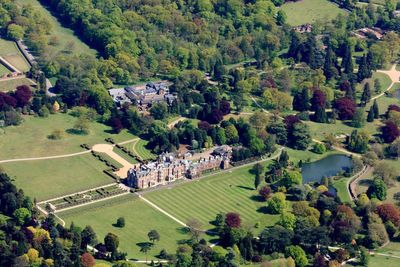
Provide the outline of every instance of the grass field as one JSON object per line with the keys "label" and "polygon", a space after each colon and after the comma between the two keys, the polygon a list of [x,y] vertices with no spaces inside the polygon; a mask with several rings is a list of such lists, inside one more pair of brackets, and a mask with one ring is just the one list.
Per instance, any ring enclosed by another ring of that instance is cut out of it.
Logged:
{"label": "grass field", "polygon": [[371,256],[369,265],[367,266],[374,267],[383,267],[381,266],[388,267],[396,267],[400,266],[400,259],[396,258],[381,256]]}
{"label": "grass field", "polygon": [[6,40],[0,38],[0,55],[20,71],[25,72],[29,71],[30,67],[29,63],[26,60],[21,53],[17,46],[15,42]]}
{"label": "grass field", "polygon": [[381,85],[382,91],[386,90],[390,85],[392,81],[391,80],[389,76],[383,73],[375,72],[374,72],[371,78],[367,79],[366,79],[360,83],[356,86],[358,96],[360,99],[364,86],[367,82],[370,83],[372,96],[376,95],[374,89],[374,83],[375,79],[378,79],[380,81]]}
{"label": "grass field", "polygon": [[127,145],[128,149],[133,151],[133,152],[137,153],[138,156],[144,160],[151,159],[153,159],[157,156],[154,154],[149,150],[144,146],[146,146],[148,142],[144,140],[140,139],[140,140],[133,143]]}
{"label": "grass field", "polygon": [[57,37],[58,43],[53,46],[49,46],[48,54],[57,53],[64,53],[69,50],[76,54],[87,53],[95,55],[97,51],[91,49],[76,36],[72,30],[67,28],[63,27],[57,19],[37,0],[16,0],[17,3],[26,5],[29,4],[41,12],[49,21],[52,27],[51,32],[51,37]]}
{"label": "grass field", "polygon": [[309,150],[296,150],[286,147],[285,149],[287,152],[289,156],[289,160],[293,162],[294,164],[298,164],[298,163],[301,159],[303,163],[306,162],[310,162],[319,160],[330,155],[337,154],[342,154],[336,151],[329,151],[323,154],[318,154],[313,152]]}
{"label": "grass field", "polygon": [[5,170],[14,180],[16,186],[23,189],[25,194],[33,198],[35,197],[39,200],[43,200],[76,192],[114,182],[114,180],[102,172],[106,168],[105,164],[96,159],[90,154],[83,155],[65,158],[47,160],[29,161],[23,162],[5,163],[1,165]]}
{"label": "grass field", "polygon": [[293,26],[301,25],[307,23],[313,23],[319,20],[327,21],[336,18],[340,14],[346,14],[346,12],[327,0],[304,0],[296,2],[290,2],[282,5],[281,9],[285,12],[287,16],[287,23]]}
{"label": "grass field", "polygon": [[124,159],[133,164],[136,164],[137,162],[134,158],[130,156],[126,153],[121,150],[121,149],[114,147],[113,151]]}
{"label": "grass field", "polygon": [[[378,252],[391,255],[398,256],[400,257],[400,243],[398,242],[391,242],[383,248],[377,250],[377,252]],[[400,258],[399,260],[399,265],[400,263]]]}
{"label": "grass field", "polygon": [[338,180],[335,180],[333,183],[333,187],[337,190],[337,194],[341,201],[347,203],[352,203],[352,201],[348,193],[347,188],[347,182],[348,178],[342,178]]}
{"label": "grass field", "polygon": [[249,173],[250,167],[243,167],[227,172],[213,175],[207,178],[176,186],[174,188],[152,192],[144,195],[146,198],[184,222],[194,218],[203,223],[205,229],[209,229],[213,227],[210,223],[218,213],[237,212],[241,215],[242,220],[244,224],[253,227],[256,222],[260,222],[260,229],[267,225],[274,225],[279,216],[264,213],[265,202],[261,202],[257,200],[257,192],[254,188],[254,175]]}
{"label": "grass field", "polygon": [[[164,248],[170,253],[175,252],[177,245],[177,241],[181,240],[188,239],[188,235],[184,234],[180,225],[168,217],[149,206],[145,203],[132,195],[128,195],[119,201],[115,199],[116,203],[106,204],[100,202],[92,205],[58,214],[65,220],[68,226],[72,221],[78,226],[83,227],[87,225],[91,225],[97,234],[99,241],[102,241],[105,235],[110,232],[114,233],[119,237],[120,243],[119,249],[128,253],[128,258],[145,260],[145,255],[139,252],[140,248],[136,243],[148,242],[147,233],[153,229],[160,233],[160,239],[148,254],[148,259],[154,259],[157,254]],[[112,226],[120,216],[125,218],[126,224],[124,228],[119,228]]]}
{"label": "grass field", "polygon": [[0,91],[2,92],[6,92],[15,90],[16,88],[17,87],[21,85],[28,85],[32,86],[34,85],[32,81],[26,78],[19,78],[15,79],[8,80],[2,81],[0,81]]}
{"label": "grass field", "polygon": [[0,62],[0,76],[2,76],[6,74],[10,73],[10,70],[2,64]]}
{"label": "grass field", "polygon": [[[80,135],[68,133],[68,129],[72,129],[76,119],[68,114],[58,113],[45,118],[29,116],[24,117],[25,121],[20,126],[12,126],[5,128],[5,134],[0,135],[0,160],[19,158],[39,157],[65,154],[83,151],[79,146],[84,143],[91,145],[99,143],[105,143],[104,138],[111,137],[117,142],[119,142],[135,138],[136,137],[125,130],[118,134],[111,134],[111,128],[103,124],[95,122],[90,123],[90,133],[87,135]],[[47,137],[55,130],[60,130],[64,131],[64,137],[60,140],[51,140]]]}

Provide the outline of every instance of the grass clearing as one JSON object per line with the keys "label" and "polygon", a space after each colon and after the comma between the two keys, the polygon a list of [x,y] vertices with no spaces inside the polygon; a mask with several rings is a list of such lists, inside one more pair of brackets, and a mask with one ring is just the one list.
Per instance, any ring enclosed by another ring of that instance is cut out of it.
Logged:
{"label": "grass clearing", "polygon": [[[160,233],[160,239],[148,254],[148,259],[154,259],[161,249],[165,249],[170,253],[175,252],[179,240],[188,239],[188,235],[184,234],[181,226],[171,219],[148,205],[146,203],[130,194],[126,196],[114,199],[105,203],[98,203],[77,209],[60,213],[59,216],[65,220],[68,226],[72,221],[77,225],[84,227],[88,225],[92,226],[96,233],[100,242],[107,233],[111,232],[115,234],[119,237],[120,243],[119,249],[128,253],[128,258],[144,260],[146,255],[140,252],[140,248],[137,244],[143,242],[148,242],[147,233],[153,229]],[[124,228],[113,227],[113,225],[119,217],[124,217],[126,224]]]}
{"label": "grass clearing", "polygon": [[46,160],[6,163],[1,165],[5,170],[14,180],[15,185],[24,190],[25,194],[38,200],[43,200],[68,194],[115,182],[112,178],[103,173],[103,170],[107,168],[105,164],[96,159],[90,154],[83,155],[65,158]]}
{"label": "grass clearing", "polygon": [[313,152],[309,150],[296,150],[286,147],[285,148],[285,149],[289,156],[289,160],[293,162],[296,166],[301,159],[303,163],[316,161],[330,155],[337,154],[342,154],[336,151],[329,151],[323,154],[318,154]]}
{"label": "grass clearing", "polygon": [[[25,121],[20,126],[12,126],[5,128],[5,133],[0,136],[0,160],[19,158],[26,158],[59,155],[84,151],[79,145],[85,143],[91,146],[100,143],[105,143],[104,139],[108,137],[112,138],[117,142],[125,141],[136,137],[125,130],[118,134],[112,134],[111,128],[103,124],[96,122],[90,123],[90,133],[87,135],[80,135],[68,133],[69,129],[73,128],[76,118],[68,114],[58,113],[45,118],[30,116],[24,116]],[[63,138],[59,140],[52,140],[47,137],[55,130],[60,130],[64,132]]]}
{"label": "grass clearing", "polygon": [[327,21],[336,18],[340,14],[344,15],[347,14],[345,10],[341,9],[336,5],[326,0],[301,0],[303,1],[285,3],[281,8],[287,15],[287,23],[293,26],[301,25],[307,23],[313,23],[319,20]]}
{"label": "grass clearing", "polygon": [[260,230],[265,226],[275,224],[280,215],[272,215],[264,213],[265,202],[260,202],[257,197],[258,191],[254,190],[254,175],[249,173],[250,167],[242,167],[227,172],[215,174],[209,177],[176,186],[170,189],[156,191],[145,194],[146,198],[184,222],[194,218],[203,223],[205,229],[214,228],[210,223],[218,213],[237,212],[240,214],[244,225],[254,227],[255,223],[260,222]]}
{"label": "grass clearing", "polygon": [[339,197],[342,202],[348,203],[352,203],[352,201],[348,193],[347,188],[347,182],[349,178],[341,178],[339,179],[334,181],[333,183],[333,187],[336,189],[338,197]]}
{"label": "grass clearing", "polygon": [[134,164],[138,163],[134,158],[128,155],[128,154],[124,152],[120,149],[116,147],[114,147],[113,152],[114,152],[130,163],[133,164]]}
{"label": "grass clearing", "polygon": [[2,76],[11,72],[7,67],[0,63],[0,76]]}
{"label": "grass clearing", "polygon": [[1,80],[0,83],[0,92],[6,92],[15,90],[17,86],[24,85],[35,86],[35,84],[30,79],[24,78],[14,78],[16,79]]}
{"label": "grass clearing", "polygon": [[375,267],[379,267],[383,266],[388,267],[398,267],[400,264],[400,259],[391,257],[381,256],[377,255],[373,255],[370,257],[370,261],[368,266]]}
{"label": "grass clearing", "polygon": [[30,65],[29,64],[21,53],[15,42],[3,39],[0,38],[0,56],[1,56],[20,71],[25,72],[29,71],[30,67]]}
{"label": "grass clearing", "polygon": [[27,72],[30,70],[30,66],[29,64],[24,57],[20,54],[18,54],[14,55],[4,56],[4,60],[5,58],[8,62],[19,70],[23,72]]}
{"label": "grass clearing", "polygon": [[392,82],[390,78],[387,74],[378,72],[374,72],[371,78],[363,80],[362,82],[357,84],[356,88],[358,95],[359,99],[361,97],[363,90],[364,86],[366,83],[370,83],[371,92],[372,96],[376,95],[374,88],[374,83],[375,79],[378,79],[379,80],[381,85],[382,91],[386,90],[390,85]]}
{"label": "grass clearing", "polygon": [[349,125],[351,121],[342,122],[344,121],[337,120],[336,123],[320,123],[309,121],[304,122],[309,125],[312,138],[318,139],[319,140],[323,140],[326,135],[331,134],[337,135],[344,134],[350,134],[354,130],[362,130],[372,135],[377,133],[380,126],[380,121],[376,120],[372,123],[366,123],[364,127],[360,128],[355,128]]}
{"label": "grass clearing", "polygon": [[56,39],[57,41],[56,45],[49,45],[47,52],[50,55],[54,55],[58,53],[67,53],[71,52],[74,54],[80,54],[84,53],[89,54],[96,55],[96,51],[88,46],[84,43],[74,34],[73,30],[63,27],[59,21],[37,0],[17,0],[16,2],[21,5],[30,5],[40,11],[44,16],[50,22],[51,26],[51,34],[50,38]]}
{"label": "grass clearing", "polygon": [[[400,257],[400,242],[391,242],[383,248],[377,250],[377,252],[391,255],[398,256]],[[399,258],[399,262],[400,264],[400,260]]]}

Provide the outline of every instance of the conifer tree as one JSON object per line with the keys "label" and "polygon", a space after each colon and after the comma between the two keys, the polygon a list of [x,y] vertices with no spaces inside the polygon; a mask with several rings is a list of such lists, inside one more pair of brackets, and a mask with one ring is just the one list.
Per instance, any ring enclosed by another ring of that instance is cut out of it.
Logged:
{"label": "conifer tree", "polygon": [[369,85],[368,81],[364,86],[363,92],[361,98],[361,104],[364,105],[370,101],[371,97],[370,83]]}
{"label": "conifer tree", "polygon": [[372,107],[374,111],[374,117],[375,119],[379,118],[380,113],[379,112],[379,108],[376,100],[375,99]]}
{"label": "conifer tree", "polygon": [[337,71],[334,64],[335,62],[335,55],[331,47],[331,45],[332,44],[328,43],[326,51],[325,59],[324,68],[323,70],[327,80],[329,80],[335,77],[337,73],[336,73]]}
{"label": "conifer tree", "polygon": [[318,106],[316,109],[314,116],[314,119],[316,122],[325,123],[328,121],[327,115],[324,107],[322,107]]}
{"label": "conifer tree", "polygon": [[359,82],[367,78],[369,78],[372,76],[372,72],[369,65],[368,66],[367,57],[368,56],[364,55],[359,65],[357,76]]}
{"label": "conifer tree", "polygon": [[367,122],[373,122],[375,118],[374,111],[374,110],[373,106],[371,106],[368,113],[367,118]]}
{"label": "conifer tree", "polygon": [[353,65],[352,54],[350,45],[346,42],[344,50],[344,54],[342,63],[341,67],[344,69],[344,73],[349,74],[353,73]]}

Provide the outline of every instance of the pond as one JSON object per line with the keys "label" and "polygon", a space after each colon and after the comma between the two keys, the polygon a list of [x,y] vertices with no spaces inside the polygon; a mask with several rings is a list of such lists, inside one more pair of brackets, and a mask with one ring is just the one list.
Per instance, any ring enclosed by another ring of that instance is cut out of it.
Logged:
{"label": "pond", "polygon": [[304,184],[315,182],[320,182],[323,177],[328,177],[336,175],[341,171],[345,171],[352,167],[352,162],[351,158],[345,155],[338,154],[334,154],[317,161],[309,163],[304,163],[301,170]]}

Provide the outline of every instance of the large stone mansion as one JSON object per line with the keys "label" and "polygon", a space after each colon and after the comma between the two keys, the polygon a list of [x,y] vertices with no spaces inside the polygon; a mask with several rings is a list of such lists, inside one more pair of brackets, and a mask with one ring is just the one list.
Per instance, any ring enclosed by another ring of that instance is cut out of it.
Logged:
{"label": "large stone mansion", "polygon": [[228,146],[224,146],[216,149],[206,158],[202,158],[196,161],[184,158],[178,158],[173,154],[163,154],[155,161],[145,164],[136,165],[128,171],[127,183],[131,188],[143,189],[160,185],[164,185],[180,179],[188,178],[193,179],[198,177],[204,173],[220,169],[225,169],[229,167],[229,163],[231,152],[231,148]]}

